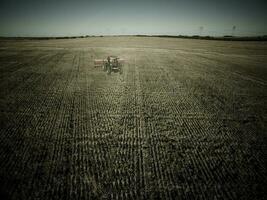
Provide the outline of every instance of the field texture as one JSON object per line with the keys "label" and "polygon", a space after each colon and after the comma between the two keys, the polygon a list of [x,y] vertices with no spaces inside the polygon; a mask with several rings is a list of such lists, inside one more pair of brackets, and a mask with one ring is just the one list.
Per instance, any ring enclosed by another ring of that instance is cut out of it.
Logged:
{"label": "field texture", "polygon": [[[61,40],[23,40],[19,41],[5,40],[0,41],[0,194],[7,199],[67,199],[71,200],[78,199],[266,199],[267,167],[266,161],[267,83],[267,42],[234,42],[157,38],[125,37],[93,38]],[[104,58],[109,55],[114,55],[127,59],[123,74],[115,73],[108,75],[99,68],[93,67],[93,59]]]}

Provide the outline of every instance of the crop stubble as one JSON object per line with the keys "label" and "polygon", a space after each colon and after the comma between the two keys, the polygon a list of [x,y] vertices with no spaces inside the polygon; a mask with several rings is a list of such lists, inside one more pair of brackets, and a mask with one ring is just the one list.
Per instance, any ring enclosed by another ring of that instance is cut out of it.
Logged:
{"label": "crop stubble", "polygon": [[[179,40],[175,47],[175,40],[151,39],[129,38],[129,40],[114,38],[119,44],[105,38],[92,39],[57,41],[56,49],[49,40],[31,44],[30,40],[24,48],[11,43],[8,50],[1,50],[0,99],[1,122],[0,169],[1,193],[12,199],[94,199],[98,198],[115,199],[145,199],[150,198],[173,199],[215,199],[263,199],[266,180],[266,78],[266,56],[260,44],[251,44],[246,51],[238,49],[238,42],[233,53],[224,53],[229,47],[223,42],[214,44],[210,41],[202,42],[186,40]],[[93,59],[105,57],[111,53],[127,59],[123,75],[116,73],[108,76],[99,68],[93,68]],[[260,47],[258,53],[250,54],[250,48]],[[103,47],[105,39],[110,42],[107,47]]]}

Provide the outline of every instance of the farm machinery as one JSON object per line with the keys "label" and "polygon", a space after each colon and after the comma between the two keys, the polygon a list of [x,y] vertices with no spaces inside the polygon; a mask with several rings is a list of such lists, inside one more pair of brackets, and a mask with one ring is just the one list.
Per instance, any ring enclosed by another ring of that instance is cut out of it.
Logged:
{"label": "farm machinery", "polygon": [[109,56],[105,59],[95,59],[94,62],[94,66],[97,67],[102,67],[103,71],[107,72],[108,76],[109,74],[110,76],[111,72],[119,72],[121,75],[123,72],[123,67],[124,59],[122,59],[116,56]]}

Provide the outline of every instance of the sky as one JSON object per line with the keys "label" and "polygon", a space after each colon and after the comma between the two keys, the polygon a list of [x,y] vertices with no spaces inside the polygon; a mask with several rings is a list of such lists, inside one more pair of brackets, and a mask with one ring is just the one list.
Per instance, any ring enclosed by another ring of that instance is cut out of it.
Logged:
{"label": "sky", "polygon": [[[219,0],[156,0],[0,0],[0,36],[40,37],[45,36],[67,36],[90,35],[126,35],[141,34],[156,35],[160,34],[173,35],[201,35],[220,36],[227,35],[244,36],[267,35],[267,0]],[[233,32],[233,26],[237,27]]]}

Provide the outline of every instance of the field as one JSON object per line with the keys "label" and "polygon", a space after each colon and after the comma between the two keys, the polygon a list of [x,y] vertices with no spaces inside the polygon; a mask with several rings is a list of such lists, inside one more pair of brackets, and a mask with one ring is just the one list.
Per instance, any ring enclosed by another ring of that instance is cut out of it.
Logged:
{"label": "field", "polygon": [[[213,41],[167,38],[117,37],[94,37],[81,39],[35,40],[0,40],[0,195],[7,199],[67,199],[71,200],[78,199],[266,199],[267,165],[266,161],[267,83],[267,42],[247,42]],[[123,74],[115,73],[108,75],[98,67],[94,67],[93,59],[104,58],[109,55],[116,55],[126,60]]]}

